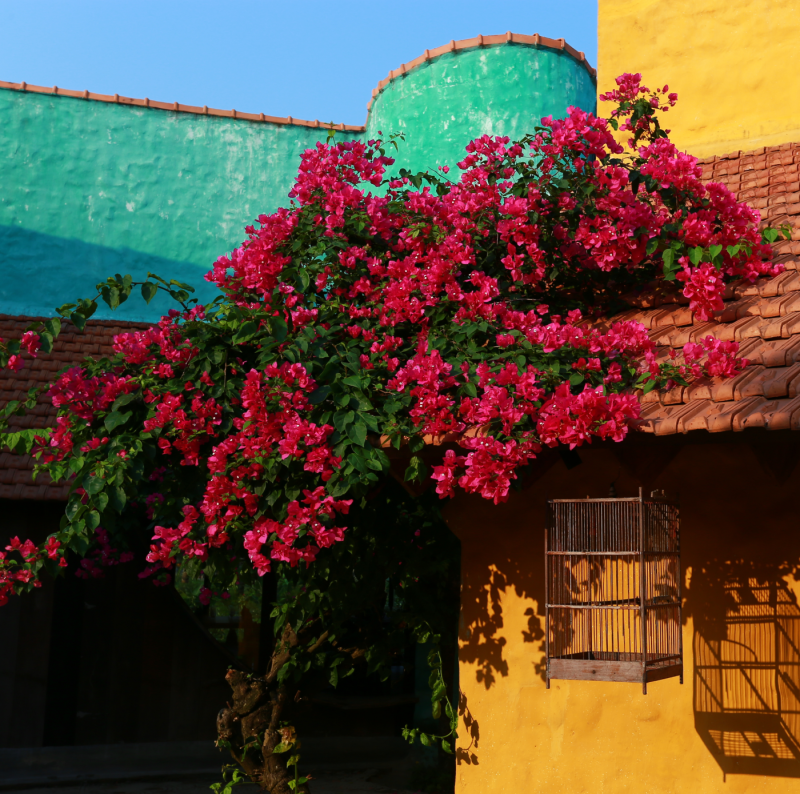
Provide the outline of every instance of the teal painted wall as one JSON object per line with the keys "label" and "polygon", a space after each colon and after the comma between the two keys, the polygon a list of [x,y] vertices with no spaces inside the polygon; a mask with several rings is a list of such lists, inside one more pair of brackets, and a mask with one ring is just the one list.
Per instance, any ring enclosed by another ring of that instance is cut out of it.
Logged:
{"label": "teal painted wall", "polygon": [[462,50],[444,55],[390,82],[372,103],[367,125],[367,136],[374,137],[380,129],[385,135],[399,130],[406,135],[397,159],[413,170],[432,170],[441,165],[455,166],[465,155],[464,147],[472,139],[484,134],[509,136],[513,140],[523,137],[547,115],[564,116],[569,105],[594,112],[596,104],[596,86],[586,69],[564,52],[518,44]]}
{"label": "teal painted wall", "polygon": [[[55,305],[90,294],[95,284],[116,271],[144,277],[148,269],[166,277],[189,281],[209,300],[216,293],[202,279],[215,259],[243,241],[244,227],[261,214],[285,204],[302,151],[327,134],[322,130],[299,126],[261,123],[0,89],[0,265],[5,275],[0,286],[0,313],[50,315]],[[125,319],[155,319],[171,305],[168,299],[147,307],[141,299],[132,300],[112,314],[104,305],[97,315]]]}
{"label": "teal painted wall", "polygon": [[[259,215],[285,204],[303,150],[326,138],[325,130],[159,110],[0,88],[0,268],[0,313],[50,315],[56,305],[92,294],[95,283],[116,272],[143,278],[148,270],[193,284],[204,301],[216,294],[203,278],[215,259],[242,242],[245,227]],[[406,135],[397,164],[419,170],[462,160],[467,141],[485,133],[522,137],[547,114],[562,115],[571,103],[592,111],[595,106],[595,85],[584,68],[563,52],[513,44],[447,53],[391,82],[373,102],[364,137],[401,131]],[[159,298],[148,307],[137,297],[112,314],[103,304],[96,316],[135,320],[155,320],[172,304]]]}

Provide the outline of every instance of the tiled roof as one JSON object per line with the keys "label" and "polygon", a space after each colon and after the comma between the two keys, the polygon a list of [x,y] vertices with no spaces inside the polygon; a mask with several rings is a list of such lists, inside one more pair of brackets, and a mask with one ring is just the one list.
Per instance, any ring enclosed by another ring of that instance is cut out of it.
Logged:
{"label": "tiled roof", "polygon": [[[0,406],[10,401],[25,399],[29,389],[48,382],[62,369],[79,364],[88,356],[97,357],[111,354],[113,337],[118,333],[148,326],[141,324],[98,320],[89,322],[82,334],[69,323],[64,322],[62,332],[56,341],[52,353],[32,359],[24,352],[25,366],[18,374],[8,370],[0,370]],[[23,499],[64,500],[69,488],[63,484],[54,484],[44,475],[40,475],[35,482],[31,479],[33,462],[30,457],[3,451],[0,455],[0,498]],[[12,417],[10,429],[42,428],[53,423],[56,411],[48,399],[44,398],[25,417]],[[38,317],[0,315],[0,337],[7,339],[20,337],[26,327]]]}
{"label": "tiled roof", "polygon": [[[92,92],[66,89],[56,86],[48,87],[29,84],[25,82],[15,83],[0,80],[0,89],[64,96],[95,101],[178,112],[196,114],[283,125],[287,124],[308,127],[330,129],[331,125],[315,120],[305,120],[292,117],[276,117],[259,113],[245,113],[234,109],[226,110],[182,104],[177,102],[166,102],[126,97],[118,94],[108,95]],[[587,61],[583,52],[576,50],[562,39],[553,39],[536,34],[528,35],[508,32],[500,35],[480,36],[457,41],[453,40],[447,44],[432,50],[426,50],[424,54],[392,71],[372,92],[372,98],[367,105],[368,111],[376,96],[393,80],[436,58],[449,53],[479,47],[488,47],[508,44],[525,45],[562,51],[583,65],[592,78],[596,78],[596,71]],[[335,124],[334,129],[342,131],[362,132],[366,129],[364,125]]]}
{"label": "tiled roof", "polygon": [[792,241],[783,240],[774,245],[775,261],[782,262],[786,271],[776,277],[760,280],[755,284],[729,285],[724,308],[712,322],[695,321],[686,299],[676,294],[646,297],[647,308],[631,310],[614,319],[634,319],[643,323],[658,346],[679,348],[710,335],[719,339],[740,341],[740,355],[753,363],[734,378],[696,382],[687,387],[677,387],[668,392],[652,392],[644,397],[640,430],[662,436],[704,429],[710,432],[739,431],[749,428],[800,429],[800,142],[748,152],[739,152],[702,161],[704,180],[725,183],[738,197],[760,211],[763,222],[776,226],[787,224],[792,227]]}

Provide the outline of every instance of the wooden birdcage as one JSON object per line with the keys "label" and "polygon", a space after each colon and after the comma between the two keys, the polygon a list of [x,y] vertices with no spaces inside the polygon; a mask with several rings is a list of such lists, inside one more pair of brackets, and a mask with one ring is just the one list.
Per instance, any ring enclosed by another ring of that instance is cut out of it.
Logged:
{"label": "wooden birdcage", "polygon": [[546,563],[546,681],[549,689],[551,679],[592,680],[641,683],[646,694],[648,682],[676,676],[683,682],[681,615],[681,580],[678,505],[661,496],[642,497],[641,488],[639,498],[621,498],[549,501],[545,541]]}

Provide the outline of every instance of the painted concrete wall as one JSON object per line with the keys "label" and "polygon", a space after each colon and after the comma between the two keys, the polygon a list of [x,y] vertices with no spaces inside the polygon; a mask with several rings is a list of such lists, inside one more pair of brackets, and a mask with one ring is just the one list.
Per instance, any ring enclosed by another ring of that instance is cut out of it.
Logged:
{"label": "painted concrete wall", "polygon": [[[215,259],[243,241],[244,227],[261,214],[285,204],[302,151],[327,134],[319,129],[290,125],[266,124],[0,89],[0,265],[5,275],[0,284],[0,313],[50,315],[54,306],[89,294],[97,282],[116,272],[145,276],[148,269],[165,277],[188,281],[211,299],[214,293],[202,279]],[[123,319],[154,319],[171,306],[168,300],[147,306],[139,299],[120,308],[114,315]],[[97,316],[111,316],[106,309]]]}
{"label": "painted concrete wall", "polygon": [[[462,621],[460,629],[461,718],[456,792],[490,794],[640,794],[760,794],[800,792],[800,550],[796,498],[800,482],[796,442],[788,434],[748,432],[728,441],[698,433],[698,438],[631,439],[614,447],[579,450],[583,463],[569,472],[559,459],[537,482],[498,507],[477,497],[457,496],[446,510],[447,521],[462,541]],[[676,678],[649,684],[646,696],[638,684],[553,680],[549,692],[544,683],[544,517],[547,498],[605,497],[614,479],[618,496],[636,496],[639,486],[663,488],[680,499],[682,561],[684,568],[684,685]]]}
{"label": "painted concrete wall", "polygon": [[[215,259],[242,242],[245,227],[259,215],[285,205],[302,151],[327,137],[324,129],[238,120],[42,94],[0,89],[0,266],[8,276],[0,281],[0,313],[46,315],[63,302],[90,295],[95,283],[116,272],[144,276],[148,270],[195,285],[205,301],[215,294],[202,279]],[[414,169],[461,160],[466,142],[483,133],[523,136],[546,114],[563,114],[570,103],[593,110],[596,96],[592,80],[585,68],[562,51],[512,44],[449,53],[391,82],[373,103],[366,133],[404,131],[408,139],[398,158]],[[136,298],[113,314],[102,304],[97,316],[152,321],[172,305],[166,298],[148,306]]]}
{"label": "painted concrete wall", "polygon": [[668,85],[680,95],[678,105],[666,118],[676,144],[699,158],[800,140],[800,116],[795,98],[800,90],[797,49],[800,39],[800,0],[599,0],[598,92],[614,87],[614,78],[625,72],[642,72],[646,85]]}
{"label": "painted concrete wall", "polygon": [[471,49],[444,55],[392,81],[373,101],[367,123],[367,137],[375,137],[380,129],[385,135],[398,131],[405,133],[405,143],[400,144],[399,161],[412,170],[433,170],[440,165],[454,167],[465,155],[464,147],[471,140],[483,134],[506,135],[515,140],[531,132],[545,115],[564,116],[570,104],[590,111],[595,109],[595,83],[585,68],[564,52],[521,45],[510,45]]}

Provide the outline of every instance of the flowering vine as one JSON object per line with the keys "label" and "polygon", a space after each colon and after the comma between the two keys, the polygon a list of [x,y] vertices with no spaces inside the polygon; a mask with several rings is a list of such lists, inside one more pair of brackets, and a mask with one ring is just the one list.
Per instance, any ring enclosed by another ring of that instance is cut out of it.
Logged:
{"label": "flowering vine", "polygon": [[[108,557],[107,548],[128,550],[130,521],[151,526],[148,573],[164,579],[180,560],[225,571],[233,554],[262,576],[276,562],[311,564],[322,550],[346,538],[349,508],[389,474],[391,449],[409,451],[406,480],[432,479],[441,498],[461,489],[501,503],[521,469],[547,446],[579,446],[596,438],[621,441],[639,415],[639,396],[650,389],[702,376],[731,376],[745,366],[736,344],[708,338],[678,355],[659,355],[641,323],[612,320],[629,299],[659,282],[682,295],[699,320],[714,317],[729,281],[775,275],[781,267],[768,261],[775,230],[758,231],[759,215],[720,184],[703,184],[697,160],[677,150],[657,120],[678,99],[665,88],[650,92],[637,75],[623,75],[605,99],[618,103],[608,120],[572,107],[564,119],[545,118],[532,134],[517,142],[485,135],[469,143],[456,182],[445,173],[384,175],[392,161],[385,141],[322,143],[304,153],[289,207],[258,218],[241,247],[218,260],[206,278],[220,289],[220,297],[208,306],[193,305],[187,286],[151,277],[140,286],[147,301],[161,288],[183,304],[150,329],[117,335],[113,357],[64,371],[48,390],[59,416],[53,430],[7,435],[9,446],[32,449],[42,469],[74,483],[63,526],[43,547],[13,543],[0,554],[0,600],[36,584],[40,570],[62,564],[66,550],[93,555],[90,571]],[[33,356],[51,350],[61,322],[50,320],[28,328],[21,339],[2,343],[0,364],[19,371],[23,349]],[[99,296],[114,308],[138,285],[120,275],[99,286]],[[420,451],[433,436],[453,442],[429,473]],[[97,302],[83,300],[59,312],[82,328]],[[625,147],[615,137],[616,130],[630,135]],[[14,403],[3,416],[26,409]]]}

